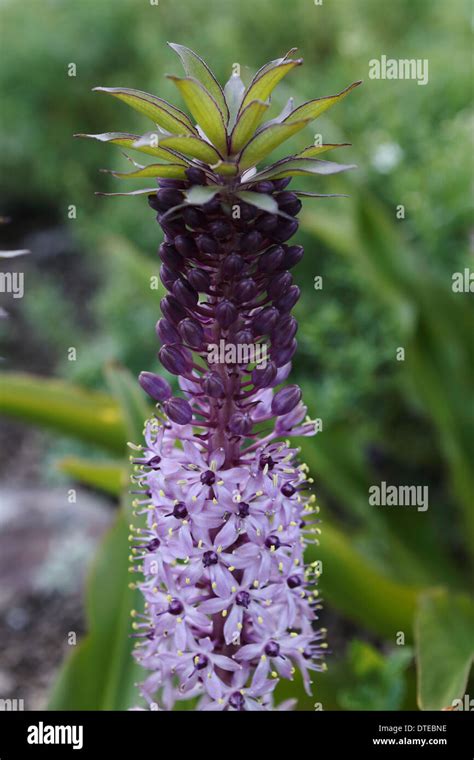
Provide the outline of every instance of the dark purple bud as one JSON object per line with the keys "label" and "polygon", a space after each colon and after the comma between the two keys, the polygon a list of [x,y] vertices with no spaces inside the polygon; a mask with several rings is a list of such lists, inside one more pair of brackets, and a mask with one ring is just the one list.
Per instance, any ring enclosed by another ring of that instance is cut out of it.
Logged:
{"label": "dark purple bud", "polygon": [[254,299],[258,292],[256,284],[252,278],[246,278],[235,284],[234,290],[234,296],[237,301],[241,303],[252,301]]}
{"label": "dark purple bud", "polygon": [[251,221],[259,214],[259,210],[255,207],[242,201],[241,200],[239,204],[240,210],[240,219],[243,221]]}
{"label": "dark purple bud", "polygon": [[156,401],[161,402],[165,401],[172,396],[172,390],[170,384],[164,379],[154,373],[146,372],[141,372],[138,379],[140,384],[143,389],[150,397]]}
{"label": "dark purple bud", "polygon": [[198,248],[201,253],[208,254],[214,256],[218,254],[219,250],[219,245],[215,239],[209,235],[203,234],[198,236],[196,240]]}
{"label": "dark purple bud", "polygon": [[254,337],[252,331],[248,329],[243,329],[235,333],[234,337],[232,342],[236,345],[248,345],[253,343]]}
{"label": "dark purple bud", "polygon": [[182,193],[178,190],[170,188],[160,188],[157,192],[157,207],[159,211],[167,211],[167,210],[183,203],[184,197]]}
{"label": "dark purple bud", "polygon": [[201,228],[205,225],[206,221],[206,216],[199,210],[191,206],[189,206],[183,210],[183,218],[187,226],[194,230]]}
{"label": "dark purple bud", "polygon": [[272,193],[274,190],[274,186],[273,182],[269,181],[261,181],[252,186],[252,190],[256,192],[263,193]]}
{"label": "dark purple bud", "polygon": [[286,497],[291,497],[296,491],[295,487],[290,483],[288,482],[281,487],[281,493]]}
{"label": "dark purple bud", "polygon": [[288,192],[282,192],[276,198],[279,208],[285,213],[292,216],[296,216],[299,212],[301,210],[302,204],[298,197],[294,193]]}
{"label": "dark purple bud", "polygon": [[230,417],[229,424],[229,430],[233,433],[239,435],[247,435],[252,432],[253,425],[252,421],[249,415],[245,413],[241,412],[236,412]]}
{"label": "dark purple bud", "polygon": [[273,272],[281,266],[284,256],[284,250],[281,246],[273,245],[258,258],[258,270],[262,272]]}
{"label": "dark purple bud", "polygon": [[158,178],[158,187],[162,188],[185,189],[188,185],[187,181],[169,178]]}
{"label": "dark purple bud", "polygon": [[284,189],[289,185],[291,181],[291,177],[287,177],[285,178],[280,179],[276,180],[273,180],[273,182],[275,190],[280,191]]}
{"label": "dark purple bud", "polygon": [[194,167],[190,167],[185,170],[186,176],[192,185],[207,185],[207,180],[206,175],[204,171],[198,168]]}
{"label": "dark purple bud", "polygon": [[293,236],[297,230],[299,225],[297,220],[288,220],[284,219],[284,220],[279,221],[277,228],[272,232],[272,238],[280,242],[285,242]]}
{"label": "dark purple bud", "polygon": [[180,254],[186,258],[195,257],[197,254],[197,248],[193,238],[187,235],[183,235],[179,234],[174,239],[174,243],[175,247]]}
{"label": "dark purple bud", "polygon": [[264,239],[263,235],[257,230],[253,230],[241,236],[239,248],[242,252],[247,253],[254,253],[262,247]]}
{"label": "dark purple bud", "polygon": [[236,253],[232,253],[226,257],[222,265],[222,275],[225,277],[234,277],[239,274],[242,270],[245,263],[243,257]]}
{"label": "dark purple bud", "polygon": [[272,347],[271,353],[272,359],[275,363],[278,368],[282,367],[288,363],[291,359],[295,353],[297,348],[297,343],[295,339],[293,339],[290,344],[280,347]]}
{"label": "dark purple bud", "polygon": [[255,335],[269,334],[275,325],[280,315],[277,309],[273,307],[265,307],[252,319],[252,329]]}
{"label": "dark purple bud", "polygon": [[194,349],[201,349],[204,339],[204,331],[202,325],[197,320],[190,318],[186,318],[180,322],[178,328],[180,335],[184,342]]}
{"label": "dark purple bud", "polygon": [[211,282],[209,274],[204,270],[200,268],[194,268],[192,269],[188,269],[187,274],[188,280],[191,285],[196,291],[204,293],[208,293],[210,288]]}
{"label": "dark purple bud", "polygon": [[169,419],[173,422],[180,425],[185,425],[190,423],[192,419],[192,409],[189,403],[185,399],[178,397],[173,397],[164,403],[164,409]]}
{"label": "dark purple bud", "polygon": [[219,324],[223,329],[227,329],[230,325],[234,323],[237,318],[238,314],[236,307],[228,300],[224,300],[220,302],[216,308],[215,313],[216,318]]}
{"label": "dark purple bud", "polygon": [[171,269],[166,265],[162,264],[160,268],[160,278],[162,283],[168,290],[172,290],[173,286],[179,275]]}
{"label": "dark purple bud", "polygon": [[212,222],[209,226],[209,230],[213,236],[219,240],[227,239],[232,233],[233,229],[232,224],[228,221],[224,219],[219,219]]}
{"label": "dark purple bud", "polygon": [[174,295],[169,295],[160,300],[160,307],[163,314],[167,319],[173,323],[177,323],[186,317],[186,311],[176,298]]}
{"label": "dark purple bud", "polygon": [[274,232],[278,225],[278,216],[274,214],[270,214],[264,213],[255,223],[256,228],[266,237],[270,236],[274,237]]}
{"label": "dark purple bud", "polygon": [[218,214],[221,210],[221,203],[220,199],[216,196],[202,205],[203,211],[207,214]]}
{"label": "dark purple bud", "polygon": [[162,318],[157,322],[156,327],[156,332],[162,343],[173,343],[180,342],[180,336],[177,330],[171,322],[167,318]]}
{"label": "dark purple bud", "polygon": [[172,243],[176,235],[184,234],[185,230],[185,226],[181,223],[176,221],[171,221],[167,220],[163,221],[159,214],[157,218],[165,234],[167,243]]}
{"label": "dark purple bud", "polygon": [[255,368],[252,372],[252,381],[256,389],[257,388],[261,388],[270,387],[276,377],[277,371],[276,365],[270,361],[264,369]]}
{"label": "dark purple bud", "polygon": [[189,350],[182,346],[172,344],[170,345],[164,345],[159,352],[159,358],[164,367],[172,374],[179,375],[183,375],[188,373],[192,366],[192,355]]}
{"label": "dark purple bud", "polygon": [[289,344],[297,333],[298,327],[298,322],[294,317],[286,313],[277,323],[272,333],[272,344],[275,346],[285,346]]}
{"label": "dark purple bud", "polygon": [[269,280],[267,287],[267,292],[270,298],[275,298],[279,297],[287,291],[291,287],[293,280],[292,275],[288,272],[281,272],[274,277]]}
{"label": "dark purple bud", "polygon": [[280,645],[276,642],[272,640],[265,645],[264,651],[265,653],[268,657],[276,657],[279,655],[280,651]]}
{"label": "dark purple bud", "polygon": [[182,257],[176,250],[175,246],[168,243],[162,243],[158,250],[158,254],[162,262],[168,266],[171,270],[176,271],[181,271],[184,261]]}
{"label": "dark purple bud", "polygon": [[300,387],[297,385],[289,385],[279,390],[275,395],[272,401],[271,407],[272,413],[278,416],[286,415],[294,409],[300,401],[302,395]]}
{"label": "dark purple bud", "polygon": [[179,280],[176,280],[173,286],[173,293],[177,300],[185,307],[192,308],[198,303],[198,292],[184,279]]}
{"label": "dark purple bud", "polygon": [[294,245],[292,246],[288,246],[284,256],[283,264],[286,269],[289,269],[296,265],[302,259],[304,254],[304,248],[300,245]]}
{"label": "dark purple bud", "polygon": [[220,399],[225,397],[225,388],[223,380],[217,372],[208,372],[204,378],[202,383],[202,387],[205,394],[212,398]]}
{"label": "dark purple bud", "polygon": [[301,293],[300,288],[296,285],[292,285],[288,290],[288,291],[275,301],[274,305],[281,312],[289,312],[294,306],[297,302],[299,298]]}

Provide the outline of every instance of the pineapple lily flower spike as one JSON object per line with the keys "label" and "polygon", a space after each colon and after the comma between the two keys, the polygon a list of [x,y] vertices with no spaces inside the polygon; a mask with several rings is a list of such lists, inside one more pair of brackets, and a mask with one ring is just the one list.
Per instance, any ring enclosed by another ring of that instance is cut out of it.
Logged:
{"label": "pineapple lily flower spike", "polygon": [[234,74],[223,90],[204,61],[187,47],[171,44],[183,62],[185,77],[171,76],[193,118],[155,95],[126,88],[95,88],[123,101],[153,121],[153,131],[140,135],[118,132],[84,136],[138,151],[157,160],[128,173],[112,172],[118,178],[157,178],[157,187],[113,195],[146,194],[165,236],[159,250],[161,279],[169,294],[161,300],[162,316],[155,327],[161,344],[159,358],[165,370],[178,377],[182,395],[175,396],[168,381],[151,372],[140,373],[140,384],[156,403],[155,415],[146,422],[144,445],[134,446],[134,514],[141,517],[141,527],[131,526],[132,568],[144,579],[130,586],[142,590],[145,611],[132,611],[136,659],[149,673],[138,689],[149,709],[171,710],[178,700],[197,699],[197,709],[229,711],[291,709],[291,701],[274,708],[273,692],[280,678],[291,679],[299,668],[307,692],[311,695],[311,672],[324,670],[325,632],[314,627],[320,605],[315,567],[303,565],[305,545],[318,542],[317,509],[306,473],[287,437],[314,434],[317,426],[307,416],[298,385],[285,385],[296,348],[297,323],[291,312],[301,293],[290,272],[303,256],[302,246],[287,244],[298,227],[299,195],[325,196],[285,190],[294,176],[335,174],[354,167],[319,159],[321,153],[341,146],[333,144],[314,145],[263,168],[256,168],[273,150],[343,98],[361,82],[355,82],[337,95],[315,99],[295,108],[291,99],[278,117],[265,121],[274,87],[303,60],[291,57],[294,51],[261,67],[247,88]]}

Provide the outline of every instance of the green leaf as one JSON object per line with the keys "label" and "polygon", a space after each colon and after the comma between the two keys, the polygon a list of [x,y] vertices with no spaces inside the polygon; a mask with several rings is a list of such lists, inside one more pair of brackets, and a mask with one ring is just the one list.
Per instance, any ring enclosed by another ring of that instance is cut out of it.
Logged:
{"label": "green leaf", "polygon": [[40,425],[88,442],[100,445],[113,452],[123,452],[123,442],[125,435],[125,428],[120,409],[113,397],[104,393],[86,391],[64,381],[47,379],[27,374],[4,372],[0,376],[0,413],[22,420],[30,424]]}
{"label": "green leaf", "polygon": [[215,164],[222,159],[215,148],[204,140],[200,138],[192,136],[175,137],[164,138],[160,141],[162,146],[185,154],[211,165]]}
{"label": "green leaf", "polygon": [[168,43],[171,48],[178,54],[182,61],[187,76],[198,80],[210,94],[216,103],[220,110],[226,125],[229,119],[229,110],[221,87],[211,70],[200,56],[190,49],[184,46],[173,43]]}
{"label": "green leaf", "polygon": [[412,657],[412,649],[406,646],[400,647],[385,656],[371,645],[363,641],[353,640],[349,646],[348,661],[346,665],[346,683],[339,696],[342,707],[348,710],[389,710],[393,711],[403,709],[403,704],[406,688],[405,672]]}
{"label": "green leaf", "polygon": [[177,86],[194,118],[208,138],[224,157],[227,153],[227,135],[225,125],[222,114],[216,102],[209,92],[195,79],[189,77],[181,78],[169,75],[169,77]]}
{"label": "green leaf", "polygon": [[129,179],[155,177],[178,179],[186,179],[185,168],[183,165],[173,164],[160,164],[158,163],[149,165],[131,172],[119,172],[111,170],[102,170],[103,173],[108,173],[118,178]]}
{"label": "green leaf", "polygon": [[277,213],[279,209],[277,201],[271,196],[261,193],[249,191],[241,191],[236,193],[236,196],[245,202],[254,206],[268,213]]}
{"label": "green leaf", "polygon": [[116,460],[104,461],[91,460],[73,456],[65,457],[58,462],[57,466],[60,471],[70,476],[75,480],[86,485],[91,486],[112,495],[116,495],[120,494],[126,479],[126,472],[121,462],[117,462]]}
{"label": "green leaf", "polygon": [[346,165],[319,159],[301,158],[288,158],[276,163],[254,176],[251,181],[263,179],[274,179],[292,176],[300,176],[317,174],[320,175],[330,175],[357,168],[355,164]]}
{"label": "green leaf", "polygon": [[421,597],[415,625],[415,636],[417,656],[418,686],[418,699],[419,707],[424,710],[439,710],[453,706],[453,701],[463,698],[474,656],[474,601],[466,595],[453,593],[443,590],[439,590]]}
{"label": "green leaf", "polygon": [[142,91],[126,88],[112,88],[96,87],[93,91],[103,92],[113,96],[124,102],[135,110],[143,114],[152,120],[156,124],[168,131],[174,134],[198,134],[195,128],[186,114],[176,107],[162,99],[148,93]]}
{"label": "green leaf", "polygon": [[237,116],[238,112],[242,102],[243,96],[245,92],[245,86],[240,77],[236,75],[232,75],[227,82],[224,89],[224,93],[229,109],[230,113],[228,127],[233,129]]}
{"label": "green leaf", "polygon": [[342,147],[349,147],[352,145],[348,143],[343,143],[341,144],[329,144],[313,145],[309,146],[302,151],[296,154],[294,158],[313,158],[326,152]]}
{"label": "green leaf", "polygon": [[[181,163],[176,155],[172,152],[162,147],[144,143],[137,145],[137,141],[141,140],[140,135],[128,133],[110,132],[111,133],[89,134],[76,134],[75,137],[94,139],[99,141],[113,144],[130,149],[136,150],[145,154],[155,156],[174,163]],[[183,160],[182,164],[187,164]]]}
{"label": "green leaf", "polygon": [[[127,369],[114,364],[108,364],[105,370],[105,375],[111,391],[119,404],[122,411],[123,418],[125,423],[126,431],[130,441],[141,442],[143,434],[143,429],[145,421],[149,416],[149,408],[148,408],[145,395],[140,386],[137,379],[133,377]],[[122,445],[126,445],[125,439]]]}
{"label": "green leaf", "polygon": [[272,92],[279,82],[293,69],[297,66],[301,65],[303,61],[302,59],[289,60],[285,59],[280,59],[269,64],[257,73],[247,89],[242,101],[240,112],[250,103],[255,100],[267,101]]}
{"label": "green leaf", "polygon": [[291,123],[305,119],[312,121],[334,105],[339,102],[348,94],[362,83],[360,80],[350,85],[338,94],[315,99],[307,102],[295,109],[286,119],[284,123]]}
{"label": "green leaf", "polygon": [[238,118],[231,134],[231,141],[230,154],[238,154],[254,135],[257,127],[260,123],[266,110],[267,110],[270,104],[269,101],[265,102],[256,100],[248,104],[243,110]]}
{"label": "green leaf", "polygon": [[128,571],[128,525],[125,513],[121,510],[112,529],[108,534],[100,548],[86,588],[86,603],[87,635],[79,645],[71,647],[72,651],[61,671],[53,689],[48,708],[52,710],[127,710],[139,701],[134,683],[140,678],[140,670],[132,657],[132,648],[130,611],[140,604],[140,592],[130,590],[128,585],[132,576]]}
{"label": "green leaf", "polygon": [[289,124],[284,123],[280,124],[274,124],[261,130],[245,147],[242,151],[239,158],[239,166],[241,170],[255,166],[277,147],[293,135],[305,127],[308,121],[300,121]]}
{"label": "green leaf", "polygon": [[204,204],[213,198],[219,192],[220,188],[216,186],[201,186],[195,185],[188,190],[185,194],[187,202],[193,205],[200,205]]}

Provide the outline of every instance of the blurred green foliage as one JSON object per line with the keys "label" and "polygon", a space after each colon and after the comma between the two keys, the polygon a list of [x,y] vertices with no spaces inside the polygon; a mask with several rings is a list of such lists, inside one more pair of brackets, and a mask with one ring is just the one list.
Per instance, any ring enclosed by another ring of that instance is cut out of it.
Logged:
{"label": "blurred green foliage", "polygon": [[[302,454],[313,472],[323,517],[321,545],[310,558],[323,558],[322,595],[358,633],[346,653],[341,646],[331,655],[329,672],[317,677],[315,697],[328,709],[401,709],[415,705],[414,668],[409,647],[394,648],[399,631],[416,644],[419,706],[439,709],[466,689],[474,636],[469,601],[449,601],[450,593],[470,591],[474,550],[472,392],[474,319],[470,295],[451,292],[451,274],[468,266],[470,164],[466,157],[472,125],[468,99],[473,79],[467,63],[470,8],[467,0],[326,1],[296,0],[254,0],[160,0],[158,7],[144,0],[87,0],[74,4],[61,0],[5,1],[1,8],[4,60],[0,72],[3,113],[0,156],[2,213],[12,217],[20,248],[22,234],[58,227],[75,242],[63,257],[31,256],[25,263],[27,286],[20,319],[9,326],[8,369],[31,369],[31,354],[14,354],[13,339],[26,335],[30,346],[40,345],[61,382],[11,374],[3,376],[0,411],[82,441],[75,452],[60,439],[51,442],[66,475],[117,496],[127,474],[120,454],[142,403],[126,373],[110,366],[104,381],[103,364],[117,361],[132,372],[156,368],[154,328],[161,292],[149,288],[161,235],[143,199],[97,199],[94,190],[116,190],[116,181],[96,169],[126,166],[117,149],[72,140],[72,133],[145,128],[144,121],[113,100],[89,92],[96,85],[137,87],[173,100],[175,93],[163,74],[180,69],[165,41],[178,41],[204,55],[223,82],[237,61],[245,79],[264,62],[297,46],[306,63],[276,91],[275,112],[293,94],[298,102],[337,92],[356,78],[365,79],[364,86],[313,127],[328,142],[352,142],[339,159],[358,163],[360,169],[348,176],[292,183],[317,192],[349,192],[351,199],[306,200],[298,240],[305,244],[306,256],[295,275],[304,293],[296,311],[301,324],[293,378],[303,385],[311,414],[323,418],[324,433],[302,444]],[[53,707],[123,707],[131,697],[127,646],[116,636],[116,661],[108,658],[109,631],[126,630],[130,594],[124,582],[127,552],[124,525],[128,505],[122,505],[117,523],[97,562],[117,565],[116,585],[95,569],[88,592],[90,634],[63,673],[52,698]],[[429,485],[430,505],[426,513],[368,506],[368,487],[380,481]],[[369,80],[368,64],[382,56],[429,59],[429,83]],[[297,694],[301,708],[314,709],[298,683],[281,687],[281,698]],[[295,150],[311,143],[314,135],[309,131],[293,140]],[[453,615],[458,622],[456,636],[441,624]],[[69,346],[77,347],[77,362],[66,360]],[[95,615],[94,604],[104,597],[111,601]],[[396,362],[396,349],[405,347],[405,362]],[[314,277],[323,276],[323,290],[313,289]],[[70,204],[77,207],[77,219],[67,219]],[[77,77],[68,77],[68,64],[77,66]],[[397,219],[398,205],[405,206],[405,219]],[[84,443],[96,447],[84,458]],[[443,586],[440,599],[432,590]]]}

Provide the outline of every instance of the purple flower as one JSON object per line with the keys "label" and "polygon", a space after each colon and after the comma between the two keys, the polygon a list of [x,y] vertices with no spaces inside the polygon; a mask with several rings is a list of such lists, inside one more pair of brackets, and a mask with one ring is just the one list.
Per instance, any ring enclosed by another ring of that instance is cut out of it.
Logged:
{"label": "purple flower", "polygon": [[[323,670],[324,633],[314,627],[320,605],[313,568],[304,566],[304,549],[310,543],[318,543],[317,512],[305,469],[287,439],[294,435],[314,435],[317,426],[308,418],[298,385],[285,385],[296,348],[297,320],[289,313],[301,295],[290,271],[302,258],[303,247],[287,242],[298,228],[299,192],[287,189],[292,176],[336,173],[353,167],[319,159],[320,154],[336,145],[309,146],[299,154],[256,169],[281,131],[282,139],[302,128],[313,118],[342,99],[358,82],[331,98],[312,101],[263,123],[266,104],[282,72],[273,71],[284,64],[286,72],[303,62],[285,57],[264,66],[246,89],[235,75],[223,90],[198,56],[184,46],[172,45],[193,77],[173,77],[193,117],[149,94],[122,88],[97,88],[120,99],[152,119],[155,131],[142,136],[116,132],[89,136],[151,155],[155,163],[118,176],[158,178],[158,188],[143,189],[165,235],[159,249],[160,278],[168,293],[161,301],[162,316],[156,327],[161,365],[177,378],[182,395],[154,373],[142,372],[139,382],[156,404],[154,416],[146,423],[143,447],[134,446],[134,513],[140,524],[131,528],[132,568],[143,578],[136,584],[144,598],[143,611],[134,613],[135,658],[149,674],[138,688],[149,709],[172,709],[178,700],[197,698],[197,709],[233,711],[291,709],[289,701],[275,708],[272,695],[279,678],[291,679],[298,668],[309,693],[311,672]],[[205,102],[206,124],[195,124],[203,113],[195,104]],[[262,107],[248,120],[248,113],[256,102]]]}

